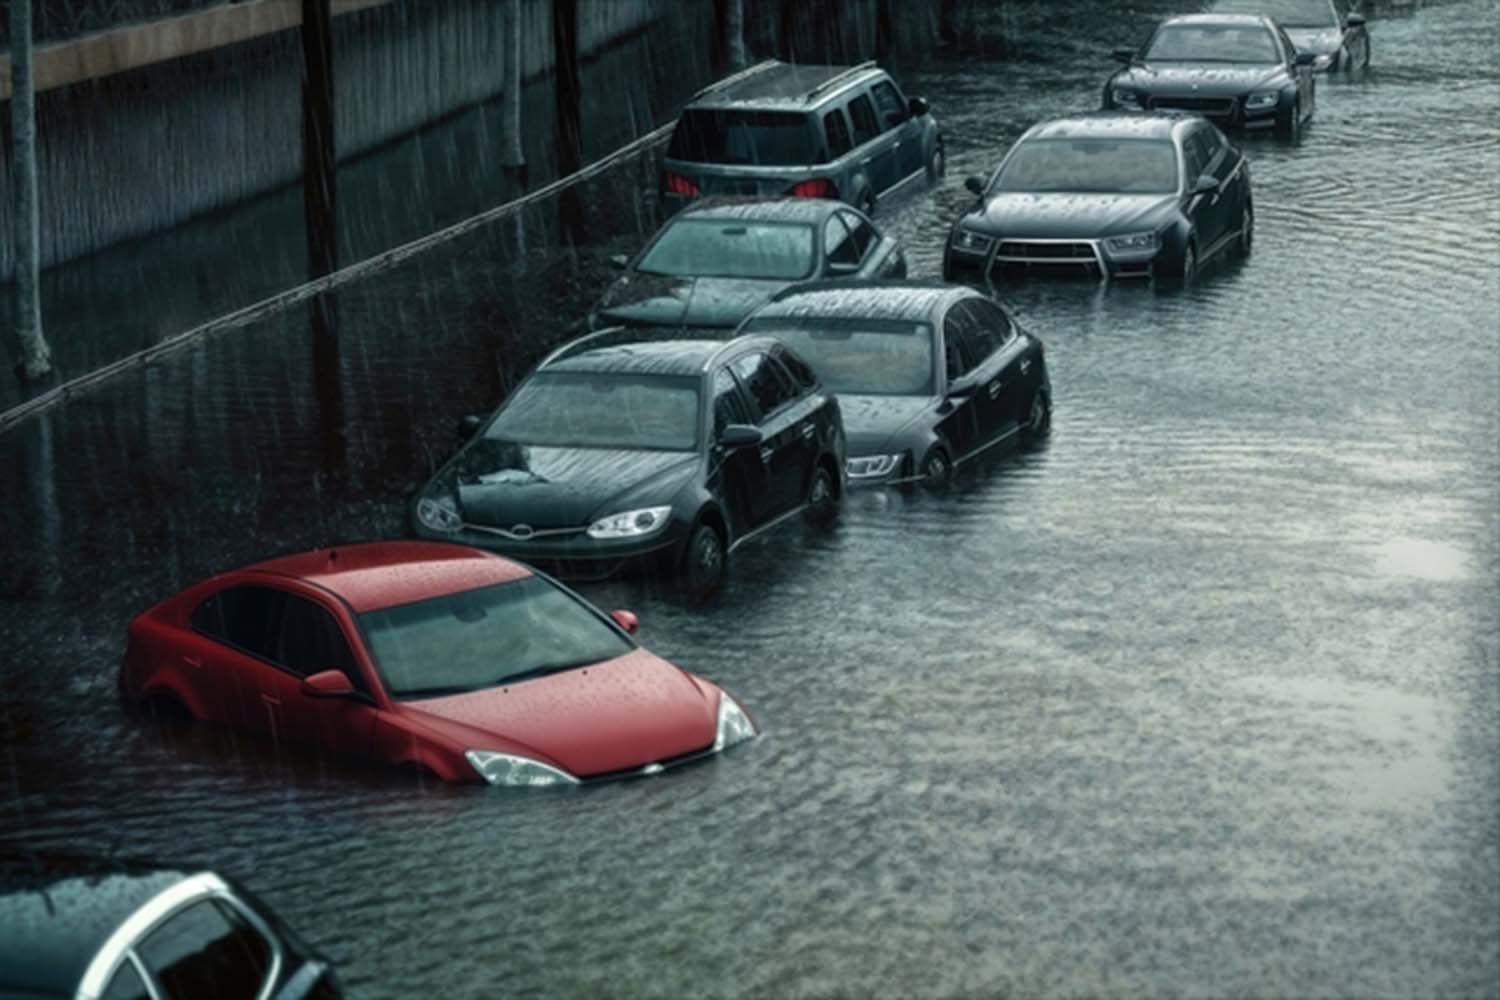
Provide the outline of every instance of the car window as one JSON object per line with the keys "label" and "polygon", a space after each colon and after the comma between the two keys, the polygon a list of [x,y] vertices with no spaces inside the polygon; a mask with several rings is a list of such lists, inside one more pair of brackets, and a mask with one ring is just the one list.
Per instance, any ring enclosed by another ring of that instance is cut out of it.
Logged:
{"label": "car window", "polygon": [[1190,133],[1183,138],[1183,150],[1188,191],[1192,191],[1192,186],[1205,171],[1207,165],[1201,144],[1197,141],[1195,133]]}
{"label": "car window", "polygon": [[982,366],[999,348],[1003,340],[1003,329],[997,329],[989,316],[980,310],[982,300],[970,298],[959,303],[953,311],[964,313],[965,320],[961,323],[958,334],[964,356],[967,360],[971,370]]}
{"label": "car window", "polygon": [[968,307],[977,323],[986,331],[986,337],[992,342],[994,349],[1003,346],[1015,337],[1016,333],[1013,322],[999,306],[987,299],[968,299],[964,304]]}
{"label": "car window", "polygon": [[826,259],[830,264],[857,265],[861,256],[850,232],[838,213],[829,215],[824,228],[824,242]]}
{"label": "car window", "polygon": [[862,94],[852,99],[847,106],[853,126],[855,146],[861,145],[878,135],[880,131],[874,110],[868,97]]}
{"label": "car window", "polygon": [[859,259],[864,260],[865,256],[879,240],[879,235],[871,223],[862,217],[851,212],[843,211],[838,213],[851,230]]}
{"label": "car window", "polygon": [[1145,54],[1145,60],[1156,62],[1276,63],[1283,58],[1278,52],[1275,35],[1258,24],[1235,25],[1179,23],[1163,25],[1151,41]]}
{"label": "car window", "polygon": [[144,939],[136,951],[170,998],[216,997],[226,1000],[257,997],[270,966],[271,944],[234,909],[216,901],[205,900],[189,905],[167,919]]}
{"label": "car window", "polygon": [[1100,193],[1172,193],[1178,189],[1176,150],[1169,140],[1080,138],[1032,139],[1021,142],[1005,160],[993,187],[997,191],[1035,193],[1077,192]]}
{"label": "car window", "polygon": [[789,377],[783,373],[767,354],[758,352],[738,359],[731,364],[731,369],[744,385],[758,410],[762,420],[792,400],[796,394]]}
{"label": "car window", "polygon": [[815,268],[814,227],[800,223],[757,222],[723,218],[686,218],[679,216],[668,223],[635,266],[642,273],[689,277],[714,277],[793,280],[811,277]]}
{"label": "car window", "polygon": [[683,112],[675,126],[668,152],[670,158],[684,161],[772,166],[810,165],[816,162],[814,123],[808,114],[798,112],[721,109],[691,109]]}
{"label": "car window", "polygon": [[829,159],[836,159],[849,151],[853,146],[849,125],[842,109],[835,108],[823,116],[823,124],[829,147]]}
{"label": "car window", "polygon": [[713,376],[713,405],[714,435],[716,440],[730,424],[753,424],[754,420],[742,397],[738,384],[728,369],[719,369]]}
{"label": "car window", "polygon": [[800,390],[805,391],[814,388],[818,382],[817,377],[810,367],[798,356],[785,346],[773,348],[773,357],[789,374]]}
{"label": "car window", "polygon": [[277,663],[301,677],[329,669],[340,669],[357,689],[363,689],[362,679],[343,633],[334,617],[314,602],[294,595],[287,595],[281,621]]}
{"label": "car window", "polygon": [[208,599],[195,610],[191,618],[191,625],[195,630],[267,659],[275,659],[277,653],[279,616],[285,596],[284,592],[271,588],[245,585],[230,588]]}
{"label": "car window", "polygon": [[132,962],[127,959],[119,968],[102,995],[102,1000],[150,1000],[149,992]]}
{"label": "car window", "polygon": [[880,81],[874,85],[871,91],[884,129],[896,128],[909,118],[908,111],[892,83],[888,81]]}
{"label": "car window", "polygon": [[972,328],[977,324],[975,319],[960,303],[949,310],[944,321],[945,362],[947,378],[951,381],[961,378],[977,366],[980,359],[972,354],[973,345]]}

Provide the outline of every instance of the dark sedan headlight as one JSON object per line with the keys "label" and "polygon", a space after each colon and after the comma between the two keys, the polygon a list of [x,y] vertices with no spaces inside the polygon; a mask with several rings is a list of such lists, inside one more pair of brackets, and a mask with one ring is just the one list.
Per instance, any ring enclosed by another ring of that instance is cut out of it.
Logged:
{"label": "dark sedan headlight", "polygon": [[458,511],[456,502],[452,496],[439,493],[421,497],[418,502],[416,513],[421,524],[431,530],[444,533],[458,532],[462,527],[462,518]]}
{"label": "dark sedan headlight", "polygon": [[1160,238],[1158,233],[1154,231],[1128,234],[1106,238],[1104,242],[1106,249],[1115,254],[1129,254],[1155,252],[1160,249]]}
{"label": "dark sedan headlight", "polygon": [[1264,91],[1250,94],[1245,101],[1245,108],[1247,112],[1263,111],[1275,108],[1279,102],[1279,91]]}
{"label": "dark sedan headlight", "polygon": [[587,528],[587,535],[597,540],[646,537],[659,533],[669,522],[672,508],[668,506],[658,506],[615,513],[595,521]]}
{"label": "dark sedan headlight", "polygon": [[1115,87],[1110,90],[1112,102],[1118,107],[1127,108],[1139,108],[1145,106],[1138,91]]}
{"label": "dark sedan headlight", "polygon": [[903,453],[894,454],[862,456],[849,458],[846,462],[846,473],[851,480],[867,480],[885,478],[898,468],[904,457]]}
{"label": "dark sedan headlight", "polygon": [[976,254],[987,254],[995,242],[993,237],[958,226],[954,231],[951,240],[951,244],[954,249],[962,252]]}

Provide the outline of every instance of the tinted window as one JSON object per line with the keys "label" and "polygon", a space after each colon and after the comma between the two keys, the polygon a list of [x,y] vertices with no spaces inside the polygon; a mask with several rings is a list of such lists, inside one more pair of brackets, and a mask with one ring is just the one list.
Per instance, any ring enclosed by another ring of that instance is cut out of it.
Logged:
{"label": "tinted window", "polygon": [[957,305],[953,311],[963,313],[965,318],[961,322],[958,332],[962,352],[971,368],[982,366],[1003,342],[1004,330],[996,328],[992,316],[981,311],[981,301],[976,299],[967,299]]}
{"label": "tinted window", "polygon": [[1207,166],[1207,162],[1204,156],[1202,145],[1197,139],[1195,134],[1190,134],[1183,140],[1183,147],[1185,170],[1190,190],[1192,185],[1201,174],[1205,172]]}
{"label": "tinted window", "polygon": [[715,439],[722,433],[724,428],[732,424],[753,424],[754,420],[744,401],[734,378],[727,369],[721,369],[715,373],[713,380],[713,410]]}
{"label": "tinted window", "polygon": [[826,386],[838,393],[874,395],[925,395],[931,393],[933,358],[933,332],[929,323],[843,317],[823,317],[770,316],[754,318],[745,325],[746,332],[769,333],[791,346],[816,372]]}
{"label": "tinted window", "polygon": [[848,212],[841,212],[840,215],[851,229],[859,258],[863,260],[865,256],[879,240],[878,234],[871,223],[859,216]]}
{"label": "tinted window", "polygon": [[144,939],[137,951],[170,998],[252,998],[257,996],[269,968],[270,944],[235,911],[214,901],[204,901],[192,904],[174,915]]}
{"label": "tinted window", "polygon": [[331,668],[343,671],[357,688],[363,687],[351,653],[337,622],[332,615],[312,601],[288,594],[283,611],[277,662],[300,677]]}
{"label": "tinted window", "polygon": [[824,234],[825,252],[829,264],[857,265],[861,257],[851,234],[838,213],[830,216],[825,224]]}
{"label": "tinted window", "polygon": [[860,95],[851,100],[848,106],[848,111],[853,125],[855,145],[860,145],[878,135],[880,131],[872,105],[866,96]]}
{"label": "tinted window", "polygon": [[277,629],[284,593],[274,589],[252,586],[237,586],[221,592],[197,608],[190,622],[195,629],[259,656],[274,660],[277,654],[279,637]]}
{"label": "tinted window", "polygon": [[777,348],[773,353],[775,358],[798,385],[799,389],[806,390],[812,389],[817,383],[817,376],[799,356],[784,348]]}
{"label": "tinted window", "polygon": [[762,417],[769,415],[794,398],[795,392],[788,376],[784,374],[768,355],[760,352],[740,358],[731,364],[732,370],[744,385]]}
{"label": "tinted window", "polygon": [[884,128],[891,129],[903,123],[908,117],[907,109],[893,85],[888,81],[883,81],[876,84],[871,91]]}
{"label": "tinted window", "polygon": [[996,190],[1008,192],[1171,193],[1178,189],[1177,161],[1173,144],[1166,140],[1068,138],[1064,139],[1031,139],[1020,144],[1006,160],[996,183]]}
{"label": "tinted window", "polygon": [[119,969],[102,995],[103,1000],[149,1000],[149,993],[139,974],[128,959]]}
{"label": "tinted window", "polygon": [[814,266],[814,230],[809,224],[751,223],[718,219],[687,218],[670,222],[636,266],[642,272],[675,276],[718,277],[794,280],[811,276]]}
{"label": "tinted window", "polygon": [[696,449],[699,430],[698,378],[624,373],[546,371],[534,375],[519,388],[485,433],[486,439],[536,446],[690,451]]}
{"label": "tinted window", "polygon": [[950,381],[961,377],[976,367],[983,357],[973,355],[974,340],[973,331],[976,324],[975,318],[961,303],[949,310],[944,322],[945,364],[947,377]]}
{"label": "tinted window", "polygon": [[848,152],[853,146],[849,126],[842,110],[836,108],[824,116],[823,123],[830,151],[830,159],[837,158]]}
{"label": "tinted window", "polygon": [[1172,24],[1167,24],[1160,29],[1152,40],[1145,57],[1148,61],[1181,61],[1223,63],[1273,63],[1281,60],[1274,37],[1268,29],[1258,25]]}
{"label": "tinted window", "polygon": [[982,326],[996,349],[1010,341],[1015,335],[1014,325],[1010,319],[998,305],[986,299],[969,299],[965,304],[969,309],[977,322]]}
{"label": "tinted window", "polygon": [[684,111],[675,127],[667,155],[673,159],[724,164],[789,165],[809,165],[817,162],[813,129],[807,115],[795,112],[696,109]]}

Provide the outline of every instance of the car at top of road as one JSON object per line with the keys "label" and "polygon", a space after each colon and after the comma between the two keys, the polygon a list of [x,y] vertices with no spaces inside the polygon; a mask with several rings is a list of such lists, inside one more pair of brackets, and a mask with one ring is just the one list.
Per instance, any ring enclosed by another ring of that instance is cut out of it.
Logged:
{"label": "car at top of road", "polygon": [[1300,52],[1311,53],[1316,57],[1311,66],[1316,71],[1339,71],[1350,72],[1368,69],[1371,57],[1371,41],[1366,19],[1348,0],[1215,0],[1208,6],[1211,13],[1245,13],[1266,15],[1277,22]]}
{"label": "car at top of road", "polygon": [[810,283],[787,290],[748,318],[741,332],[773,336],[797,350],[839,396],[849,442],[847,468],[851,485],[897,484],[921,479],[935,485],[946,484],[955,468],[1018,433],[1035,441],[1047,435],[1052,420],[1051,385],[1041,340],[1021,328],[992,299],[970,287],[933,282]]}
{"label": "car at top of road", "polygon": [[818,277],[837,279],[906,276],[906,257],[899,243],[878,230],[864,213],[844,203],[822,199],[712,197],[695,202],[670,219],[632,262],[618,256],[613,262],[625,271],[610,287],[589,318],[594,329],[612,326],[672,326],[733,328],[758,305],[789,284]]}
{"label": "car at top of road", "polygon": [[686,106],[677,120],[659,177],[662,202],[671,210],[706,195],[786,195],[840,199],[872,215],[878,198],[912,178],[925,175],[932,181],[941,177],[945,168],[943,136],[924,99],[905,96],[891,75],[871,61],[855,66],[801,65],[771,61],[700,91]]}
{"label": "car at top of road", "polygon": [[726,581],[731,550],[800,511],[814,524],[834,518],[844,487],[845,436],[838,403],[804,362],[784,345],[765,337],[703,339],[681,330],[613,329],[578,338],[544,359],[488,419],[468,418],[469,441],[414,497],[411,516],[418,535],[479,545],[541,565],[565,577],[600,578],[630,567],[680,574],[690,595],[711,598]]}
{"label": "car at top of road", "polygon": [[1249,129],[1275,129],[1280,136],[1294,142],[1300,140],[1303,125],[1315,112],[1316,86],[1312,68],[1316,55],[1299,52],[1287,34],[1269,17],[1239,14],[1197,14],[1169,18],[1161,23],[1140,50],[1116,49],[1114,58],[1127,65],[1109,78],[1102,93],[1104,109],[1184,110],[1201,114],[1222,126]]}
{"label": "car at top of road", "polygon": [[1096,112],[1048,120],[1034,125],[1017,140],[989,179],[976,176],[965,180],[978,201],[955,222],[945,250],[944,275],[1014,273],[1017,269],[1152,278],[1171,285],[1193,280],[1199,265],[1225,250],[1243,258],[1250,253],[1255,225],[1249,161],[1215,125],[1199,116],[1170,112]]}
{"label": "car at top of road", "polygon": [[645,774],[711,754],[755,736],[755,724],[730,695],[635,644],[636,617],[621,610],[606,616],[574,592],[523,564],[468,546],[410,540],[357,544],[271,559],[197,583],[133,619],[119,683],[126,701],[267,735],[279,744],[297,742],[327,755],[362,756],[454,781],[513,786],[572,785],[588,780]]}
{"label": "car at top of road", "polygon": [[25,1000],[49,998],[129,1000],[133,998],[250,1000],[274,996],[281,1000],[330,1000],[343,994],[332,965],[315,953],[260,900],[222,875],[192,868],[163,868],[53,852],[41,853],[0,847],[0,996]]}

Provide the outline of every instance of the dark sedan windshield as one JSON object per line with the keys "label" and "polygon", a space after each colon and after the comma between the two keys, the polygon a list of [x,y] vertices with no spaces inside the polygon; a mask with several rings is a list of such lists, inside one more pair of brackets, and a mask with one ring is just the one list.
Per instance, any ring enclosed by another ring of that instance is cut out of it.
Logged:
{"label": "dark sedan windshield", "polygon": [[1178,168],[1175,146],[1168,140],[1069,138],[1065,139],[1032,139],[1019,146],[1005,163],[994,190],[1004,192],[1049,193],[1063,192],[1086,193],[1172,193],[1178,189]]}
{"label": "dark sedan windshield", "polygon": [[1238,13],[1264,15],[1272,18],[1284,28],[1332,28],[1340,26],[1340,19],[1329,0],[1219,0],[1209,8],[1214,13]]}
{"label": "dark sedan windshield", "polygon": [[1147,62],[1202,62],[1262,64],[1279,62],[1279,54],[1272,32],[1260,25],[1222,25],[1193,23],[1162,26],[1153,39],[1145,55]]}
{"label": "dark sedan windshield", "polygon": [[694,162],[772,166],[810,165],[816,163],[814,134],[807,114],[799,112],[720,110],[685,110],[675,127],[668,152],[669,158]]}
{"label": "dark sedan windshield", "polygon": [[572,596],[542,577],[529,576],[519,580],[366,613],[358,616],[372,655],[388,693],[394,698],[413,699],[474,691],[612,659],[630,652],[633,645]]}
{"label": "dark sedan windshield", "polygon": [[795,280],[809,277],[814,269],[814,231],[810,225],[786,223],[746,223],[728,220],[684,219],[669,225],[640,261],[636,268],[644,272],[677,276]]}
{"label": "dark sedan windshield", "polygon": [[933,373],[932,327],[927,323],[889,320],[821,317],[814,319],[774,316],[754,319],[745,325],[745,332],[770,334],[782,340],[812,367],[824,384],[838,393],[884,395],[930,395]]}
{"label": "dark sedan windshield", "polygon": [[487,438],[534,446],[691,451],[697,448],[699,416],[698,380],[693,377],[607,372],[541,372],[526,381],[484,433]]}

